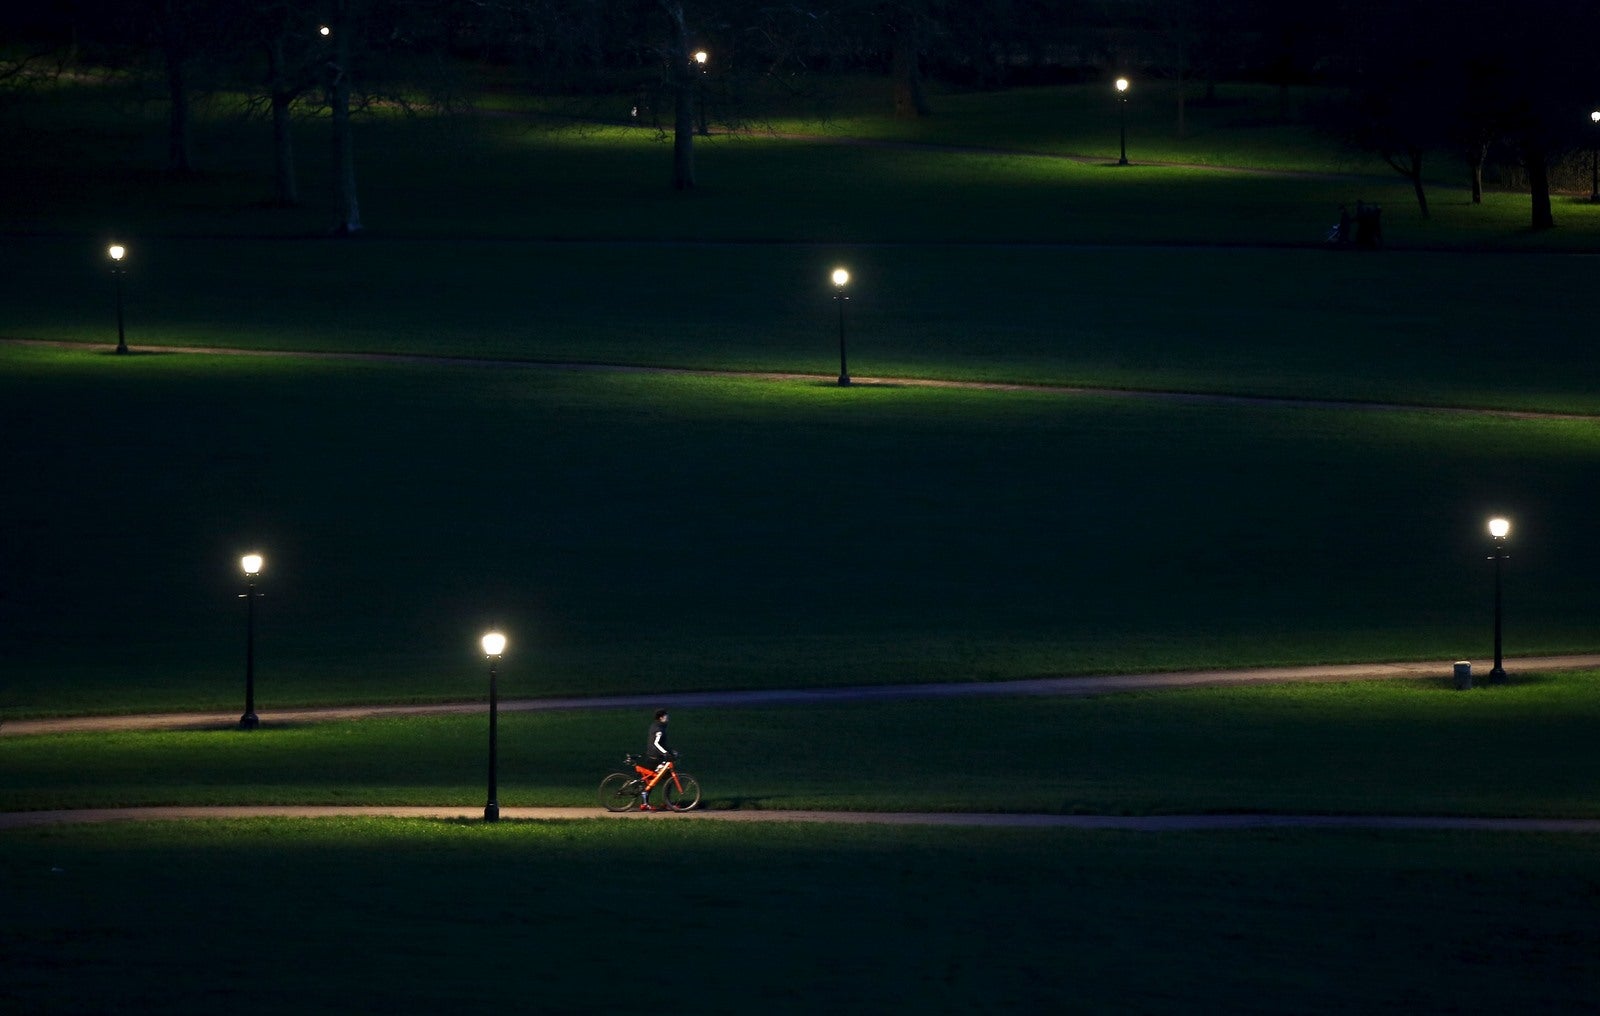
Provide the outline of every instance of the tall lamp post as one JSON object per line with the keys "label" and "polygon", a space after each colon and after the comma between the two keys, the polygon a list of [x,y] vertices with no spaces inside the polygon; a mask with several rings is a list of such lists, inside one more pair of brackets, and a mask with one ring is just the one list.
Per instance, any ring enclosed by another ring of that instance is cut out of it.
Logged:
{"label": "tall lamp post", "polygon": [[247,589],[243,596],[247,601],[246,687],[245,692],[245,710],[239,722],[240,730],[255,730],[259,725],[259,720],[255,710],[254,681],[255,602],[257,598],[256,581],[263,567],[263,556],[253,553],[242,556],[240,563],[246,579]]}
{"label": "tall lamp post", "polygon": [[[1592,157],[1591,162],[1592,189],[1590,199],[1591,203],[1600,203],[1600,139],[1591,144]],[[1591,121],[1600,129],[1600,109],[1591,113]]]}
{"label": "tall lamp post", "polygon": [[1126,117],[1128,94],[1130,83],[1127,78],[1118,78],[1115,82],[1115,87],[1118,94],[1119,112],[1119,123],[1120,155],[1118,165],[1128,165],[1126,138]]}
{"label": "tall lamp post", "polygon": [[115,298],[118,337],[116,354],[127,354],[129,350],[125,340],[124,317],[124,276],[126,271],[123,261],[126,255],[126,248],[119,244],[112,244],[107,248],[107,253],[112,263],[112,274],[114,278],[116,299]]}
{"label": "tall lamp post", "polygon": [[485,822],[493,822],[499,820],[499,807],[497,797],[497,664],[507,644],[507,639],[502,633],[492,631],[481,636],[481,647],[488,660],[490,680],[489,689],[489,752],[487,802],[484,813]]}
{"label": "tall lamp post", "polygon": [[850,271],[840,266],[832,272],[831,279],[835,287],[834,299],[838,307],[838,323],[840,366],[838,384],[845,387],[851,383],[847,365],[845,326],[845,304],[849,299],[846,289],[850,279]]}
{"label": "tall lamp post", "polygon": [[1507,519],[1498,517],[1489,520],[1488,529],[1492,539],[1492,547],[1490,558],[1494,563],[1494,666],[1490,673],[1490,684],[1501,684],[1506,682],[1506,673],[1503,666],[1502,639],[1502,562],[1507,558],[1506,541],[1510,531],[1510,524]]}
{"label": "tall lamp post", "polygon": [[708,70],[708,52],[702,49],[696,51],[692,56],[698,70],[696,103],[698,114],[698,133],[702,136],[708,136],[705,81]]}

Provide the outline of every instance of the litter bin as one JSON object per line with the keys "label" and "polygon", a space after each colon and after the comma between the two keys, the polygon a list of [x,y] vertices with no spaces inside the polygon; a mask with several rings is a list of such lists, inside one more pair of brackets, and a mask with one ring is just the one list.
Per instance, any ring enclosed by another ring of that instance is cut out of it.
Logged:
{"label": "litter bin", "polygon": [[1473,686],[1471,670],[1471,663],[1467,661],[1459,661],[1454,664],[1454,685],[1457,690],[1470,690]]}

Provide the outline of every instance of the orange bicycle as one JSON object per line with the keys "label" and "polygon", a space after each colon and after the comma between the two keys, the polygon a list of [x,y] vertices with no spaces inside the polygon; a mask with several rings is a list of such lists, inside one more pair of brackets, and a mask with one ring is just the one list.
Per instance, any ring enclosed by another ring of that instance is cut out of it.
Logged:
{"label": "orange bicycle", "polygon": [[634,755],[626,755],[622,764],[626,769],[608,774],[601,782],[598,795],[601,806],[611,812],[625,812],[639,807],[659,785],[667,808],[673,811],[686,811],[696,806],[700,800],[700,789],[696,778],[678,770],[674,761],[668,760],[654,767],[643,764],[643,759]]}

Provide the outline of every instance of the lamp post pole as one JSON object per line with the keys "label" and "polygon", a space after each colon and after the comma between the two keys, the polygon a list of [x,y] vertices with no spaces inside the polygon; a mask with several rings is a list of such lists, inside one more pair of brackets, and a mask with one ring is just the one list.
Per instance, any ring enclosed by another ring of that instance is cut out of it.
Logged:
{"label": "lamp post pole", "polygon": [[1510,530],[1510,522],[1503,518],[1490,519],[1489,529],[1493,542],[1490,557],[1494,564],[1494,666],[1490,673],[1490,684],[1503,684],[1506,680],[1506,673],[1503,664],[1502,621],[1502,563],[1506,556],[1506,539]]}
{"label": "lamp post pole", "polygon": [[845,290],[851,276],[848,270],[841,267],[834,270],[831,277],[836,289],[834,299],[838,307],[838,324],[840,367],[838,385],[848,386],[851,382],[847,366],[845,327],[845,304],[849,298]]}
{"label": "lamp post pole", "polygon": [[698,50],[692,55],[698,70],[696,81],[696,102],[698,117],[698,132],[702,137],[709,136],[707,119],[706,104],[707,90],[705,86],[705,81],[708,70],[708,53],[704,50]]}
{"label": "lamp post pole", "polygon": [[245,691],[245,709],[238,726],[243,730],[255,730],[260,724],[255,708],[254,685],[254,651],[255,603],[257,596],[255,581],[263,566],[263,557],[258,554],[249,554],[241,558],[241,566],[246,577],[247,589],[243,595],[247,602],[246,686]]}
{"label": "lamp post pole", "polygon": [[1119,125],[1120,155],[1118,165],[1128,165],[1126,138],[1126,116],[1129,82],[1127,78],[1118,78],[1115,83],[1119,102]]}
{"label": "lamp post pole", "polygon": [[506,637],[498,632],[489,632],[482,637],[481,644],[489,663],[489,748],[487,801],[484,812],[485,822],[496,822],[499,818],[497,784],[497,664],[506,646]]}
{"label": "lamp post pole", "polygon": [[124,281],[125,269],[123,262],[126,252],[125,246],[114,244],[109,247],[107,252],[112,261],[112,272],[114,279],[118,342],[116,349],[116,354],[127,354],[129,350],[125,339],[124,316]]}
{"label": "lamp post pole", "polygon": [[[1591,181],[1592,185],[1590,203],[1600,203],[1600,140],[1591,144]],[[1591,113],[1591,121],[1600,129],[1600,109]]]}

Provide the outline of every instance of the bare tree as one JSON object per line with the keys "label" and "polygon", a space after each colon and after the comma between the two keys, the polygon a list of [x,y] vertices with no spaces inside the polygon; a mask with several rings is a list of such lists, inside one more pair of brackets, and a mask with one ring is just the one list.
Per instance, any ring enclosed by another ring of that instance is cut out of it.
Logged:
{"label": "bare tree", "polygon": [[924,86],[921,67],[923,40],[928,28],[928,12],[926,4],[917,0],[884,4],[880,13],[890,46],[895,115],[905,118],[916,118],[930,115],[932,111]]}
{"label": "bare tree", "polygon": [[322,62],[330,42],[323,30],[332,31],[317,20],[306,4],[287,1],[254,6],[243,15],[246,35],[252,44],[259,47],[266,63],[263,86],[272,124],[274,161],[274,203],[281,207],[296,206],[300,201],[292,131],[293,105],[315,88],[322,80]]}

